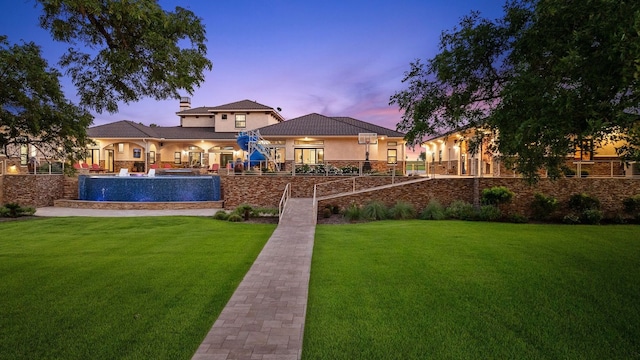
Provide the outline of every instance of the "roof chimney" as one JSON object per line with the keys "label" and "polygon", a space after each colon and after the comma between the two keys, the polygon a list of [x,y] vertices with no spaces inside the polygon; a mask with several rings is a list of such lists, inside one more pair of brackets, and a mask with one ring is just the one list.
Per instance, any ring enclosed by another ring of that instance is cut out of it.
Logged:
{"label": "roof chimney", "polygon": [[180,100],[180,111],[182,111],[189,110],[191,107],[191,102],[189,97],[181,97]]}

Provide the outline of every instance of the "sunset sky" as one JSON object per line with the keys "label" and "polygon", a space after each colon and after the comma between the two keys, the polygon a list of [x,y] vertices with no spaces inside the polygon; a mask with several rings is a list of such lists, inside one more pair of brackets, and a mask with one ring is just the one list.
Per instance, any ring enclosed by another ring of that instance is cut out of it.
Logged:
{"label": "sunset sky", "polygon": [[[219,105],[245,99],[253,100],[275,108],[280,107],[286,120],[314,112],[329,116],[349,116],[393,129],[402,117],[397,108],[388,105],[390,96],[403,88],[402,78],[411,61],[431,58],[438,51],[438,40],[442,30],[451,30],[463,16],[474,10],[491,19],[499,17],[504,0],[331,0],[320,1],[264,0],[202,1],[171,0],[159,2],[164,9],[171,9],[180,6],[190,9],[203,19],[207,33],[208,56],[213,63],[213,69],[206,74],[206,82],[191,95],[193,107]],[[49,34],[38,26],[39,8],[33,0],[2,0],[0,4],[0,33],[8,36],[10,42],[33,41],[40,45],[51,66],[55,64],[68,45],[54,42]],[[178,125],[178,100],[158,101],[147,99],[138,103],[121,105],[118,114],[95,114],[94,125],[123,120],[168,126]],[[76,101],[75,90],[67,78],[62,80],[69,100]]]}

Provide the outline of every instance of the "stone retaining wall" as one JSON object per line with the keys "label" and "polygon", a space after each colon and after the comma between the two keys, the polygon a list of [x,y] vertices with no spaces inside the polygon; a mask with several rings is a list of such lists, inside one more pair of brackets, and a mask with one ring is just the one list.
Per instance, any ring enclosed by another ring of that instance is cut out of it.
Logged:
{"label": "stone retaining wall", "polygon": [[[344,191],[349,191],[352,187],[352,180],[356,179],[357,189],[367,188],[391,184],[392,176],[345,177],[341,176],[315,176],[307,175],[285,176],[272,175],[254,176],[245,175],[243,176],[221,176],[222,197],[225,201],[225,208],[234,208],[241,204],[246,203],[254,206],[269,207],[277,207],[287,183],[291,183],[291,197],[313,197],[314,185],[323,183],[331,182],[328,186]],[[398,176],[394,178],[396,182],[417,179],[414,177],[404,177]]]}
{"label": "stone retaining wall", "polygon": [[49,206],[53,205],[54,200],[62,198],[64,191],[64,174],[48,175],[18,174],[16,175],[8,175],[2,176],[2,203],[17,203],[23,206],[38,207]]}
{"label": "stone retaining wall", "polygon": [[[640,193],[640,178],[590,178],[566,178],[555,181],[543,178],[534,186],[530,186],[520,178],[440,178],[386,188],[375,191],[365,191],[325,200],[319,202],[319,210],[327,204],[337,205],[343,208],[352,203],[363,205],[373,200],[378,200],[390,206],[401,200],[411,203],[418,211],[422,210],[431,199],[436,199],[445,207],[455,200],[462,200],[476,204],[483,189],[495,186],[505,186],[516,194],[511,203],[503,206],[502,210],[507,213],[515,213],[530,216],[530,204],[536,192],[556,197],[564,205],[571,195],[583,192],[594,196],[600,200],[605,216],[612,216],[622,211],[622,200],[626,198]],[[318,184],[318,196],[326,196],[346,191],[351,192],[355,184],[356,192],[367,188],[420,179],[416,177],[367,176],[363,177],[299,176],[223,176],[221,178],[221,190],[225,208],[232,209],[243,203],[265,207],[277,207],[287,183],[291,183],[291,197],[313,197],[314,185]],[[0,179],[0,204],[16,202],[23,206],[41,207],[54,205],[54,200],[61,199],[74,200],[78,198],[77,178],[60,175],[2,175]]]}
{"label": "stone retaining wall", "polygon": [[[319,201],[318,210],[329,204],[344,208],[352,203],[364,205],[373,200],[377,200],[391,206],[400,200],[410,203],[420,212],[431,199],[436,199],[444,206],[448,206],[453,200],[461,200],[476,204],[483,189],[498,186],[505,186],[516,194],[510,204],[501,207],[504,213],[531,216],[530,206],[536,192],[555,197],[564,205],[572,194],[586,193],[599,199],[601,203],[601,209],[605,216],[613,216],[623,211],[622,201],[626,198],[640,193],[640,179],[606,178],[570,178],[553,181],[543,178],[536,186],[531,186],[521,179],[517,178],[454,178],[436,179],[369,192],[357,193],[337,198]],[[477,191],[473,186],[477,181]]]}

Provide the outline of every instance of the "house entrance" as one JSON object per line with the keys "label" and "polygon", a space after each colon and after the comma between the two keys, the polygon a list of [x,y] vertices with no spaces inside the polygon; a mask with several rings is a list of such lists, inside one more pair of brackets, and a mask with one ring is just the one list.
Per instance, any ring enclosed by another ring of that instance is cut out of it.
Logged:
{"label": "house entrance", "polygon": [[227,167],[227,164],[232,163],[232,165],[234,161],[232,153],[221,153],[220,156],[220,166],[223,167]]}

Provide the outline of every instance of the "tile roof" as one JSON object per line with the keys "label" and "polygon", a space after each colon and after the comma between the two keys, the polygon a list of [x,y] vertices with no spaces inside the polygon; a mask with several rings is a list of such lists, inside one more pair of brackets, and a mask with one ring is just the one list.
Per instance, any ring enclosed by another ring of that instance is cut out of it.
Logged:
{"label": "tile roof", "polygon": [[92,138],[129,138],[180,139],[193,139],[222,140],[235,139],[236,133],[230,132],[220,132],[216,133],[214,128],[208,127],[151,127],[125,120],[112,123],[93,127],[87,129],[88,136]]}
{"label": "tile roof", "polygon": [[181,111],[176,113],[178,115],[201,115],[205,114],[208,115],[213,112],[222,111],[260,111],[273,112],[276,118],[282,121],[284,120],[280,114],[276,110],[271,107],[249,100],[243,100],[235,102],[212,107],[199,107]]}
{"label": "tile roof", "polygon": [[276,124],[260,128],[260,134],[264,136],[356,136],[360,133],[375,133],[389,137],[403,138],[405,134],[366,122],[349,117],[329,117],[315,113],[289,120]]}

